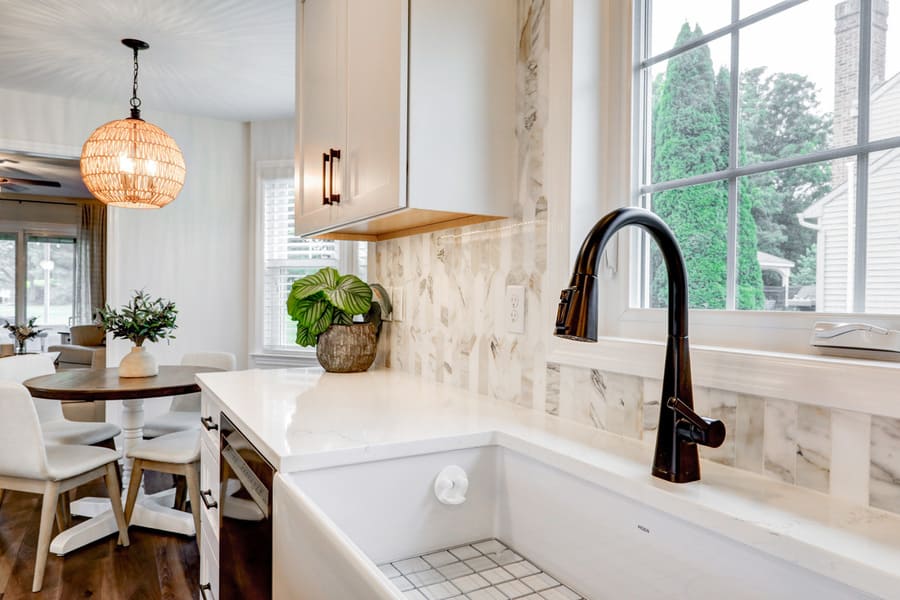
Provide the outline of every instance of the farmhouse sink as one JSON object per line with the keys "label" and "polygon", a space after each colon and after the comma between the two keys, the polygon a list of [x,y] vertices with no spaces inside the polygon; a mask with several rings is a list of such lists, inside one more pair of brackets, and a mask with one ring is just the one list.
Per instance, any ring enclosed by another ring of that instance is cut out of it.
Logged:
{"label": "farmhouse sink", "polygon": [[[825,600],[874,597],[832,579],[625,496],[551,460],[544,461],[500,444],[473,447],[277,475],[275,486],[274,578],[276,599],[306,599],[495,598],[489,587],[527,594],[529,598],[646,599],[671,598],[787,599],[814,598]],[[438,500],[435,490],[436,476],[451,464],[462,468],[469,486],[448,505]],[[652,492],[673,483],[647,483]]]}

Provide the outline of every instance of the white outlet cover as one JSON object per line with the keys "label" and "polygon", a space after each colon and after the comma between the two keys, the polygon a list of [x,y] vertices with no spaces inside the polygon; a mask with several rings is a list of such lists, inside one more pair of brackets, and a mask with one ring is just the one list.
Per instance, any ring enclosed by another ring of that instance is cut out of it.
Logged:
{"label": "white outlet cover", "polygon": [[507,324],[507,328],[510,333],[524,334],[525,330],[525,290],[524,286],[516,285],[508,285],[506,288],[506,299],[505,308]]}

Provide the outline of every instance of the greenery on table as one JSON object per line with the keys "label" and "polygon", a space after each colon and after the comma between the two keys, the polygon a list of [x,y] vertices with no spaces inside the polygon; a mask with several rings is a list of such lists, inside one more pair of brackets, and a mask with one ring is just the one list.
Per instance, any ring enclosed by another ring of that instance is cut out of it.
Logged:
{"label": "greenery on table", "polygon": [[314,273],[294,281],[287,300],[287,312],[297,324],[296,344],[303,346],[316,346],[318,335],[326,331],[332,324],[351,325],[356,315],[368,315],[373,307],[373,292],[371,287],[353,274],[341,275],[335,268],[325,267]]}
{"label": "greenery on table", "polygon": [[177,327],[176,321],[177,311],[174,302],[161,298],[151,299],[149,295],[142,291],[135,291],[134,297],[120,310],[111,309],[108,305],[98,311],[98,318],[108,333],[112,333],[114,338],[131,340],[138,347],[142,346],[144,341],[156,342],[162,339],[175,339],[172,333]]}
{"label": "greenery on table", "polygon": [[35,325],[37,317],[31,317],[26,324],[12,324],[6,319],[3,327],[9,331],[19,344],[23,344],[26,340],[36,338],[38,335],[47,330],[37,328]]}
{"label": "greenery on table", "polygon": [[[653,82],[652,174],[654,183],[724,170],[729,166],[729,113],[731,73],[725,67],[715,73],[708,44],[670,58],[665,72]],[[762,251],[796,262],[797,269],[790,281],[799,285],[815,283],[815,232],[800,226],[796,215],[830,191],[830,164],[826,162],[739,178],[737,294],[737,309],[760,309],[764,307],[763,279],[756,253]],[[832,123],[829,117],[816,114],[819,103],[815,86],[803,75],[792,73],[766,73],[762,67],[740,73],[738,164],[755,164],[826,149]],[[726,305],[727,282],[728,196],[727,183],[722,181],[659,192],[653,195],[652,208],[671,227],[683,250],[689,275],[689,298],[691,308],[723,309]],[[667,305],[666,271],[657,248],[653,247],[651,257],[651,306]],[[683,24],[675,48],[704,35],[700,28]]]}

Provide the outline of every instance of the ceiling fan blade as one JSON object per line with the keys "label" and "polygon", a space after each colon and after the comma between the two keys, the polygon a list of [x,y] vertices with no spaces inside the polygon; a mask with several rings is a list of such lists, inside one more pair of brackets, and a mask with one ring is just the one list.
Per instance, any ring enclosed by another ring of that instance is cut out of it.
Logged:
{"label": "ceiling fan blade", "polygon": [[0,176],[0,185],[5,184],[17,184],[29,186],[34,186],[53,187],[57,188],[62,187],[60,183],[56,181],[40,180],[34,179],[20,178],[6,177]]}

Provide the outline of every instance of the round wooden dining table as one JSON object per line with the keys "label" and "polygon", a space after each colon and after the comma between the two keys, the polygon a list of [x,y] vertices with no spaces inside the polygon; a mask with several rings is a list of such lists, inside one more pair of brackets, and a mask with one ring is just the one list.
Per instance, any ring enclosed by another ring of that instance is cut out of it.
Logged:
{"label": "round wooden dining table", "polygon": [[[143,439],[144,411],[144,400],[148,398],[160,398],[201,392],[194,378],[197,373],[214,372],[220,369],[197,366],[160,366],[158,375],[144,378],[127,378],[119,377],[117,368],[93,369],[71,369],[30,379],[22,382],[36,400],[100,401],[123,400],[122,431],[124,455]],[[51,543],[50,551],[59,556],[116,532],[117,526],[107,498],[82,498],[71,504],[72,513],[90,518],[58,534]],[[172,508],[174,501],[174,488],[151,495],[144,494],[142,487],[130,524],[186,535],[195,535],[192,515]],[[132,461],[126,458],[123,462],[122,479],[123,490],[128,490]]]}

